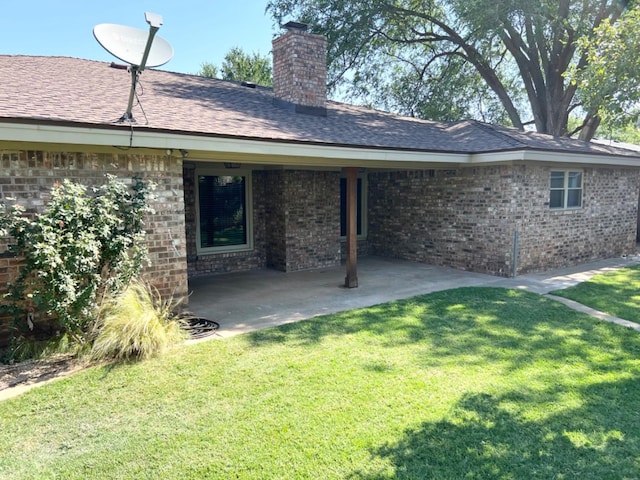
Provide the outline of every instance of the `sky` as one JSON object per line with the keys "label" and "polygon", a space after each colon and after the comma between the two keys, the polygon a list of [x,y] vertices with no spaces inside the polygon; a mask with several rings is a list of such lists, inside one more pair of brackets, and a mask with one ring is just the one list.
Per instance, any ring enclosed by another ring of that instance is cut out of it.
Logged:
{"label": "sky", "polygon": [[3,2],[0,18],[0,54],[59,56],[73,57],[110,62],[118,60],[100,46],[93,36],[93,27],[98,24],[107,23],[129,26],[148,32],[150,26],[146,23],[144,13],[149,12],[161,15],[164,22],[157,34],[170,44],[175,52],[173,58],[159,69],[184,73],[197,73],[204,62],[220,65],[226,54],[232,47],[239,47],[247,53],[258,53],[263,56],[270,55],[272,38],[280,30],[274,28],[272,19],[265,13],[266,0],[63,0],[13,0]]}

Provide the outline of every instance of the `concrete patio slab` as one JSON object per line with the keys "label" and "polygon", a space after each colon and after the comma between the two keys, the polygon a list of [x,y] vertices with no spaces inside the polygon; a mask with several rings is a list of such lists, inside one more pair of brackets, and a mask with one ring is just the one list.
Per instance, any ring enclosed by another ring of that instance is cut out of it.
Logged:
{"label": "concrete patio slab", "polygon": [[375,257],[366,257],[359,259],[358,270],[359,288],[350,289],[344,288],[345,267],[340,267],[285,273],[273,270],[263,270],[192,278],[189,283],[190,295],[188,308],[194,315],[217,321],[220,325],[217,336],[225,337],[322,315],[351,309],[364,307],[431,292],[469,286],[489,286],[521,289],[541,294],[573,285],[586,280],[596,274],[622,267],[640,263],[640,257],[634,256],[600,261],[569,268],[519,276],[515,278],[505,278],[401,260]]}

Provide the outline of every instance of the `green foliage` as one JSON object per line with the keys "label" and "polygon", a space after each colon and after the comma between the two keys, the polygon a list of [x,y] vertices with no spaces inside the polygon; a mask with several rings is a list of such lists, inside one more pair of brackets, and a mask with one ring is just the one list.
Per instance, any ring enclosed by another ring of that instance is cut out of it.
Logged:
{"label": "green foliage", "polygon": [[640,129],[635,122],[633,124],[629,123],[623,124],[617,128],[612,128],[609,132],[607,136],[611,139],[616,141],[640,145]]}
{"label": "green foliage", "polygon": [[[356,4],[348,0],[269,0],[267,10],[279,24],[287,17],[309,23],[315,32],[328,37],[329,86],[352,100],[432,119],[449,120],[467,116],[494,122],[509,123],[519,129],[532,122],[538,132],[561,136],[570,134],[567,123],[569,112],[577,112],[582,100],[580,94],[581,82],[570,83],[565,77],[571,66],[582,68],[588,60],[577,47],[578,37],[597,43],[593,30],[606,18],[614,25],[628,3],[615,0],[568,0],[560,2],[548,0],[435,0],[424,2],[408,0],[365,0]],[[588,107],[583,112],[582,131],[589,140],[597,129],[596,111]]]}
{"label": "green foliage", "polygon": [[105,184],[92,188],[90,195],[86,186],[66,180],[52,189],[50,201],[43,212],[35,215],[26,215],[23,207],[17,204],[3,207],[0,217],[0,236],[10,235],[15,243],[8,246],[10,252],[24,259],[18,279],[9,285],[0,307],[24,319],[27,314],[42,314],[50,317],[78,343],[85,343],[86,334],[102,296],[107,292],[117,292],[139,273],[148,256],[144,241],[143,216],[150,211],[148,200],[152,186],[134,178],[131,188],[109,175]]}
{"label": "green foliage", "polygon": [[201,68],[197,75],[209,78],[218,78],[218,69],[216,65],[211,63],[205,62],[201,64]]}
{"label": "green foliage", "polygon": [[640,6],[636,6],[624,13],[617,22],[613,23],[606,18],[595,30],[593,35],[580,37],[578,44],[585,53],[588,64],[582,68],[573,68],[569,73],[573,81],[581,84],[580,92],[585,108],[596,112],[603,118],[603,123],[612,129],[618,129],[630,123],[636,123],[640,115],[640,53]]}
{"label": "green foliage", "polygon": [[10,352],[10,357],[6,359],[9,361],[18,361],[50,359],[57,355],[64,355],[77,356],[87,347],[83,345],[79,345],[70,338],[68,334],[61,334],[48,339],[40,340],[28,337],[18,338]]}
{"label": "green foliage", "polygon": [[[221,79],[240,82],[244,81],[253,83],[264,86],[272,86],[272,71],[270,58],[266,56],[262,56],[256,52],[248,54],[238,47],[234,47],[226,54],[220,69]],[[218,68],[215,64],[209,63],[202,63],[200,71],[198,75],[211,78],[216,78],[218,74]]]}
{"label": "green foliage", "polygon": [[90,354],[93,359],[113,358],[117,360],[146,359],[161,353],[171,346],[184,340],[187,335],[185,330],[181,328],[179,320],[175,316],[176,303],[163,300],[155,288],[134,280],[120,294],[108,296],[99,309],[97,322],[94,327],[95,336]]}

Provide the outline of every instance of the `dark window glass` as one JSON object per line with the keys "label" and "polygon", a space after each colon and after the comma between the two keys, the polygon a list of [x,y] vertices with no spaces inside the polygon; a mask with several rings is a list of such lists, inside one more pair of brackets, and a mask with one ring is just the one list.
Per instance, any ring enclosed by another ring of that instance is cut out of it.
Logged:
{"label": "dark window glass", "polygon": [[564,187],[565,172],[563,171],[552,171],[551,173],[550,186],[553,189],[560,188],[558,189],[563,189]]}
{"label": "dark window glass", "polygon": [[572,208],[581,207],[582,190],[578,189],[570,189],[567,193],[567,207]]}
{"label": "dark window glass", "polygon": [[582,206],[582,172],[560,171],[552,171],[550,175],[550,208],[578,208]]}
{"label": "dark window glass", "polygon": [[582,176],[581,172],[568,172],[568,188],[573,189],[571,188],[576,188],[581,189],[582,185]]}
{"label": "dark window glass", "polygon": [[242,176],[199,175],[198,179],[200,235],[200,248],[206,248],[242,245],[247,244],[246,199],[246,177]]}
{"label": "dark window glass", "polygon": [[564,190],[552,190],[550,193],[550,207],[553,208],[564,208]]}

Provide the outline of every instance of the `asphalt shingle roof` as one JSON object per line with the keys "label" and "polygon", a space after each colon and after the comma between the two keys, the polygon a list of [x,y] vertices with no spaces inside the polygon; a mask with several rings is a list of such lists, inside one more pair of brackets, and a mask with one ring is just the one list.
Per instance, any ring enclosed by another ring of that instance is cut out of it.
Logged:
{"label": "asphalt shingle roof", "polygon": [[[328,102],[326,117],[296,113],[274,105],[272,90],[264,87],[249,88],[238,83],[160,70],[147,69],[142,73],[137,91],[140,105],[133,108],[136,128],[178,133],[291,142],[389,149],[462,153],[477,153],[526,149],[631,156],[638,156],[637,152],[611,146],[561,138],[470,121],[446,123],[415,119],[342,103]],[[124,68],[115,68],[110,63],[64,57],[16,56],[1,55],[0,60],[0,121],[60,122],[82,126],[105,126],[111,128],[129,128],[128,124],[118,121],[126,110],[131,81],[130,74]]]}

